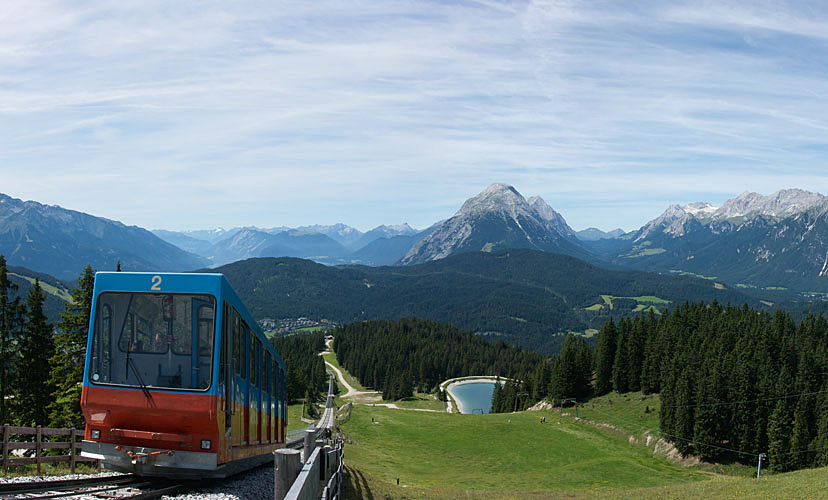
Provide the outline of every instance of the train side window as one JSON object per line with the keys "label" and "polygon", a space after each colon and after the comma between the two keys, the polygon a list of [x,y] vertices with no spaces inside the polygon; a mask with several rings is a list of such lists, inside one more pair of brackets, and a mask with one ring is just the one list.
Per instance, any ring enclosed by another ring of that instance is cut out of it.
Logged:
{"label": "train side window", "polygon": [[221,339],[219,346],[220,365],[219,374],[219,385],[226,383],[227,378],[226,369],[228,360],[227,359],[226,338],[229,333],[228,320],[227,321],[228,313],[228,307],[225,301],[222,308],[222,318]]}
{"label": "train side window", "polygon": [[260,341],[256,338],[256,382],[256,386],[263,389],[265,385],[264,382],[262,361],[263,357],[262,345]]}
{"label": "train side window", "polygon": [[276,377],[277,369],[275,361],[271,361],[271,369],[270,373],[271,385],[271,394],[274,399],[277,397],[277,381]]}
{"label": "train side window", "polygon": [[272,385],[271,382],[271,356],[269,352],[265,351],[264,354],[263,377],[263,388],[266,394],[270,395]]}
{"label": "train side window", "polygon": [[235,375],[242,376],[242,349],[241,326],[241,322],[240,318],[235,310],[233,310],[233,362]]}
{"label": "train side window", "polygon": [[244,321],[240,319],[241,329],[242,355],[242,377],[249,382],[250,380],[250,356],[252,351],[251,336],[249,328]]}
{"label": "train side window", "polygon": [[251,345],[250,354],[250,375],[249,380],[252,386],[258,386],[258,370],[256,365],[257,357],[258,357],[259,343],[257,339],[254,336],[253,332],[251,330],[250,335],[250,347]]}

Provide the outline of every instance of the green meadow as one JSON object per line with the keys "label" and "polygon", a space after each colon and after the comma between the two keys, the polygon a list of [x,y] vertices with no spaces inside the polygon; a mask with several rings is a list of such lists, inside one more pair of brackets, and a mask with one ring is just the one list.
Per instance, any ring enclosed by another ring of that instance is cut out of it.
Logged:
{"label": "green meadow", "polygon": [[[515,494],[534,496],[549,493],[579,493],[626,490],[706,480],[710,473],[687,469],[653,455],[647,448],[631,445],[625,437],[590,424],[564,418],[559,425],[554,412],[522,412],[514,414],[467,415],[408,411],[359,405],[354,408],[350,420],[340,427],[349,440],[346,446],[347,465],[352,472],[351,487],[363,497],[376,488],[379,498],[456,498],[479,495],[494,498],[512,498]],[[542,415],[547,416],[546,423],[538,422]]]}
{"label": "green meadow", "polygon": [[[741,499],[819,499],[828,497],[828,467],[773,475],[763,472],[761,479],[755,479],[755,466],[682,466],[653,455],[652,448],[642,445],[642,434],[657,427],[658,396],[610,394],[578,409],[580,421],[575,420],[574,408],[565,408],[559,425],[559,411],[523,412],[512,414],[465,415],[408,411],[361,405],[355,406],[350,421],[340,427],[347,437],[346,454],[345,498],[406,499],[510,499],[539,498],[720,500]],[[539,423],[540,416],[546,416],[546,423]]]}

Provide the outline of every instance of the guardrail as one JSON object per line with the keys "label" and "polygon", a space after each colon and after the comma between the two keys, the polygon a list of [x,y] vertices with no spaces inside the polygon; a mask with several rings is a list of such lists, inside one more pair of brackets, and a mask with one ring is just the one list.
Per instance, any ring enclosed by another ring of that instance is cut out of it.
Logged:
{"label": "guardrail", "polygon": [[[340,498],[342,480],[343,460],[342,441],[338,440],[333,446],[329,445],[315,447],[305,463],[301,468],[297,468],[298,454],[292,450],[293,454],[277,453],[276,460],[277,465],[276,476],[276,500],[335,500]],[[292,470],[296,472],[296,477],[289,489],[284,493],[284,482],[280,478],[280,471]]]}
{"label": "guardrail", "polygon": [[[311,427],[304,430],[304,439],[298,437],[285,443],[287,448],[275,451],[275,491],[274,496],[276,500],[339,500],[342,481],[343,461],[342,440],[338,439],[332,444],[326,444],[325,437],[329,437],[336,420],[336,409],[333,396],[333,375],[329,373],[329,395],[326,402],[325,410],[316,427]],[[302,454],[297,450],[302,448]]]}
{"label": "guardrail", "polygon": [[[100,468],[99,460],[81,457],[79,452],[81,444],[77,437],[83,438],[84,430],[74,429],[31,427],[18,427],[5,424],[3,428],[2,454],[0,458],[4,474],[8,474],[9,466],[36,464],[38,474],[41,474],[41,467],[43,463],[70,462],[71,473],[75,472],[76,462],[96,462]],[[12,450],[34,450],[34,456],[28,457],[12,457]],[[70,450],[68,454],[54,455],[44,455],[42,451],[54,449]],[[43,436],[69,436],[69,441],[44,441]],[[12,441],[10,436],[34,436],[33,440],[27,441]]]}

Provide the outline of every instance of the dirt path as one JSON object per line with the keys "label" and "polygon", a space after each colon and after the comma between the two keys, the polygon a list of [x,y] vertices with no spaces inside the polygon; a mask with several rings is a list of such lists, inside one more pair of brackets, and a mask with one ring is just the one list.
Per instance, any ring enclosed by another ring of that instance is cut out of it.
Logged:
{"label": "dirt path", "polygon": [[[338,376],[337,377],[341,384],[346,388],[347,392],[339,397],[348,398],[354,398],[360,396],[378,396],[380,393],[376,391],[359,391],[349,384],[346,380],[341,370],[329,362],[325,361],[325,365]],[[332,352],[331,345],[333,340],[329,340],[326,342],[327,350],[319,354],[321,356]]]}
{"label": "dirt path", "polygon": [[[349,384],[346,380],[341,370],[329,362],[325,361],[327,368],[334,372],[340,382],[348,392],[339,396],[343,398],[362,399],[362,401],[355,401],[356,404],[360,404],[378,406],[382,406],[394,409],[414,411],[419,411],[436,412],[437,410],[413,408],[407,408],[401,407],[393,403],[379,403],[374,401],[379,401],[381,397],[381,393],[377,391],[359,391]],[[319,354],[321,356],[332,352],[331,347],[332,340],[326,341],[327,350]]]}

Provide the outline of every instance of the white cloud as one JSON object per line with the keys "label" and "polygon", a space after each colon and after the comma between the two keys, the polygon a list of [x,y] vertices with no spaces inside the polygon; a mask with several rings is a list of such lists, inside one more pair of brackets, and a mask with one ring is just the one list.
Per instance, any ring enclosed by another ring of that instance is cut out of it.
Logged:
{"label": "white cloud", "polygon": [[[192,227],[244,225],[272,226],[343,221],[363,228],[406,220],[421,228],[454,212],[463,200],[495,181],[514,183],[525,195],[540,194],[575,225],[631,228],[654,216],[653,210],[688,193],[723,198],[750,188],[766,192],[795,185],[828,192],[828,176],[824,176],[828,46],[824,33],[828,17],[818,4],[697,4],[535,1],[418,2],[112,2],[82,4],[58,2],[5,2],[0,8],[0,191],[150,227]],[[610,200],[614,210],[605,210],[600,200]]]}

